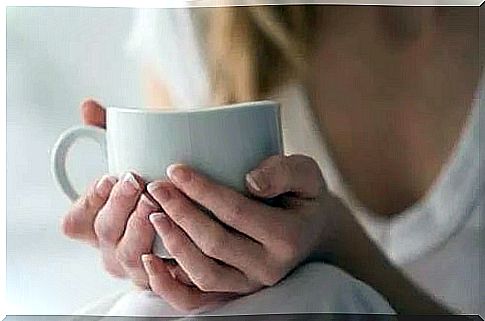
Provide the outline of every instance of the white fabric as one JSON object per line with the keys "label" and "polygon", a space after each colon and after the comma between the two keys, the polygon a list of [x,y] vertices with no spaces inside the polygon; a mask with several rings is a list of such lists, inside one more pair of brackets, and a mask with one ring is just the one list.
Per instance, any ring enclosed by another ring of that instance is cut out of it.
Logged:
{"label": "white fabric", "polygon": [[[479,123],[484,116],[479,113],[481,106],[478,94],[474,102],[475,106],[464,131],[461,140],[454,153],[425,197],[413,206],[394,218],[388,219],[379,218],[361,205],[349,191],[334,165],[316,124],[303,91],[296,85],[278,90],[272,98],[280,102],[282,106],[282,122],[285,151],[289,153],[301,153],[311,156],[319,163],[330,190],[344,200],[370,235],[393,262],[400,267],[419,285],[447,305],[465,313],[476,313],[485,314],[485,300],[484,281],[485,277],[484,250],[485,246],[484,229],[484,210],[480,205],[483,201],[483,180],[478,170],[484,159],[479,157],[480,144]],[[150,23],[144,19],[146,12],[142,12],[133,31],[133,38],[145,37],[144,45],[138,43],[139,54],[148,53],[160,69],[178,101],[184,107],[188,101],[194,105],[207,103],[211,93],[203,94],[207,87],[207,83],[197,81],[197,75],[206,75],[201,57],[195,58],[197,51],[188,54],[177,47],[176,42],[186,43],[191,42],[197,47],[194,34],[185,31],[174,33],[171,38],[152,31],[170,22],[177,26],[179,19],[189,23],[187,10],[177,9],[181,11],[157,10],[150,11]],[[171,60],[166,60],[169,54],[178,57],[176,65],[184,65],[185,69],[170,68]],[[314,299],[314,292],[308,292],[301,303]],[[310,286],[313,275],[307,279],[303,278],[301,283]],[[289,296],[293,292],[290,287],[284,290]],[[266,309],[278,309],[278,306],[267,305]],[[328,298],[319,301],[324,308]],[[291,309],[305,307],[300,305],[290,305]],[[242,305],[234,307],[236,311],[241,308],[249,308]],[[262,298],[271,293],[262,291]],[[258,304],[258,299],[249,305]],[[338,305],[332,308],[342,308]]]}
{"label": "white fabric", "polygon": [[377,243],[385,254],[415,282],[448,306],[466,313],[480,313],[485,316],[485,256],[484,207],[479,205],[484,201],[483,189],[484,177],[480,171],[484,164],[484,160],[479,153],[485,141],[484,133],[479,131],[480,123],[484,122],[483,102],[476,97],[473,110],[461,140],[449,162],[444,168],[433,186],[421,201],[395,218],[385,220],[380,218],[361,206],[347,188],[325,147],[324,142],[314,122],[306,100],[298,87],[291,87],[283,90],[276,95],[282,103],[282,122],[285,150],[289,153],[302,153],[313,157],[319,164],[330,190],[344,200],[365,228],[368,233]]}
{"label": "white fabric", "polygon": [[[320,263],[311,263],[297,269],[291,276],[274,286],[230,302],[224,306],[200,315],[236,315],[281,313],[285,314],[302,313],[322,313],[326,312],[339,313],[383,313],[394,314],[393,310],[381,296],[365,284],[351,277],[342,271],[334,267]],[[150,291],[138,291],[134,290],[121,297],[109,298],[85,309],[79,311],[75,314],[82,315],[122,316],[157,317],[187,316],[176,310]]]}

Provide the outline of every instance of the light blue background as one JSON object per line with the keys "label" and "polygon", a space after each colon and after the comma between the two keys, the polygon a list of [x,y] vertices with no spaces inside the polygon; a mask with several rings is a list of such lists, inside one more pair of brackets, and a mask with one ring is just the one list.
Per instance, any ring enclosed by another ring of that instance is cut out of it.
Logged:
{"label": "light blue background", "polygon": [[[7,228],[7,314],[68,314],[87,303],[105,295],[130,286],[128,282],[112,279],[104,270],[96,251],[88,246],[65,238],[59,231],[59,221],[69,207],[68,199],[54,185],[49,169],[50,150],[59,134],[65,129],[80,122],[79,113],[79,103],[86,97],[98,97],[104,104],[121,105],[142,105],[138,64],[126,54],[124,48],[131,25],[134,10],[110,8],[47,8],[12,7],[7,9]],[[82,187],[105,170],[96,143],[86,142],[75,147],[69,165],[73,170],[73,179],[78,187]]]}

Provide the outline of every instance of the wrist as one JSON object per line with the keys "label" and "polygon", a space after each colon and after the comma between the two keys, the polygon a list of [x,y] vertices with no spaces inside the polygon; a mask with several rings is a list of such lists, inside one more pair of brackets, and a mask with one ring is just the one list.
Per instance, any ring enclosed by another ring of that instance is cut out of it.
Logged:
{"label": "wrist", "polygon": [[[332,222],[325,222],[317,254],[319,258],[343,270],[355,278],[360,280],[373,288],[385,298],[396,312],[400,313],[423,314],[448,314],[452,312],[442,306],[409,280],[399,268],[393,265],[387,257],[367,234],[364,229],[353,216],[349,209],[337,198],[328,197],[322,214],[333,218]],[[333,231],[329,237],[326,227],[331,224]]]}
{"label": "wrist", "polygon": [[324,203],[323,210],[324,215],[330,217],[325,223],[324,230],[320,238],[321,240],[319,247],[318,255],[325,261],[351,273],[356,271],[362,263],[368,260],[372,260],[377,254],[377,248],[367,234],[364,229],[341,199],[333,195],[329,194]]}
{"label": "wrist", "polygon": [[352,214],[339,198],[329,193],[328,193],[321,202],[322,206],[320,207],[318,215],[320,215],[324,218],[320,226],[318,236],[318,244],[312,256],[317,260],[321,260],[336,265],[345,257],[349,255],[353,250],[350,245],[352,243],[351,239],[355,229],[359,227]]}

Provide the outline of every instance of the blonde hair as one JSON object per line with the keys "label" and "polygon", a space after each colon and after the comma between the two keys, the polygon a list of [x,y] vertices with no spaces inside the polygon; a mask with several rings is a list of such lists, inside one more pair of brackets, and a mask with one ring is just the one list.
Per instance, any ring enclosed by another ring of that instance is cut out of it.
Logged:
{"label": "blonde hair", "polygon": [[[366,10],[365,6],[282,5],[272,6],[224,7],[198,9],[195,15],[199,17],[202,43],[205,48],[211,83],[215,102],[220,104],[262,99],[278,87],[291,81],[302,82],[309,68],[308,61],[315,44],[313,40],[322,20],[319,9],[332,10],[338,15],[347,10]],[[413,7],[371,7],[379,12],[379,19],[389,41],[389,48],[400,48],[417,37],[421,31],[420,20],[429,8]],[[437,15],[455,17],[460,17],[460,21],[470,21],[470,10],[463,8],[440,9]],[[454,26],[458,29],[462,26]]]}
{"label": "blonde hair", "polygon": [[254,7],[226,7],[205,9],[202,27],[203,33],[203,44],[207,53],[206,58],[209,68],[209,74],[215,101],[220,104],[260,99],[266,96],[275,88],[292,79],[298,79],[305,73],[307,57],[311,41],[311,33],[314,29],[314,10],[312,6],[256,6]]}

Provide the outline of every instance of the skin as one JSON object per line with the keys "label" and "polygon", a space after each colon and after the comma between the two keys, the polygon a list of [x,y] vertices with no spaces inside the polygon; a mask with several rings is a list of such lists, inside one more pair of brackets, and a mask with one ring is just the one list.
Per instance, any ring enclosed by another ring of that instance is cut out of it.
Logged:
{"label": "skin", "polygon": [[[134,173],[121,179],[105,177],[95,182],[73,206],[62,222],[63,232],[70,237],[87,242],[100,250],[106,268],[112,275],[130,278],[138,287],[149,288],[176,308],[185,311],[207,310],[226,301],[276,284],[301,264],[314,260],[332,263],[365,282],[381,293],[399,314],[443,314],[451,313],[407,279],[376,247],[340,200],[330,194],[315,161],[303,155],[271,156],[247,175],[248,197],[215,183],[183,164],[174,164],[167,169],[169,180],[146,183]],[[328,33],[324,33],[312,62],[315,72],[308,76],[311,101],[321,128],[327,137],[338,167],[354,193],[369,208],[379,214],[390,216],[409,206],[426,192],[458,140],[473,92],[478,78],[472,58],[467,58],[469,33],[446,33],[430,12],[425,12],[419,21],[425,25],[418,38],[395,53],[378,41],[383,37],[372,10],[359,10],[325,22]],[[102,127],[105,123],[104,108],[92,100],[86,100],[81,107],[84,123]],[[157,233],[176,261],[165,261],[151,254],[151,245]],[[150,98],[159,105],[168,106],[169,95],[164,90],[158,98],[152,91]],[[278,196],[278,206],[268,206],[259,200]],[[193,204],[198,203],[215,214],[215,220]],[[149,88],[162,88],[156,81]],[[372,182],[373,189],[361,182]],[[368,155],[383,155],[368,160]],[[362,24],[357,28],[350,22]],[[348,90],[357,86],[360,90]]]}
{"label": "skin", "polygon": [[401,212],[418,201],[426,194],[452,153],[470,111],[472,98],[478,82],[479,73],[478,48],[478,32],[476,16],[457,11],[449,14],[457,17],[455,22],[449,16],[438,16],[435,8],[406,9],[413,19],[413,23],[421,26],[422,30],[412,41],[399,44],[400,39],[393,39],[400,45],[394,50],[388,35],[378,19],[378,12],[372,7],[361,7],[355,10],[335,8],[324,16],[325,25],[319,28],[326,31],[319,33],[318,45],[311,63],[313,72],[308,75],[308,84],[310,100],[334,161],[352,193],[372,212],[384,217],[392,216]]}
{"label": "skin", "polygon": [[[141,261],[141,254],[150,253],[155,232],[147,217],[153,212],[161,209],[145,191],[145,184],[141,178],[134,173],[135,182],[119,180],[115,177],[104,176],[91,184],[86,191],[72,206],[68,213],[63,218],[61,224],[62,232],[70,238],[85,242],[99,249],[102,257],[105,269],[113,276],[123,278],[130,278],[137,287],[148,288],[148,277]],[[104,108],[92,99],[88,99],[81,106],[81,111],[83,123],[104,128],[106,117]],[[171,262],[167,262],[168,267],[172,274],[184,282],[190,282],[183,271]]]}
{"label": "skin", "polygon": [[[304,262],[325,260],[350,272],[373,287],[387,298],[398,313],[441,314],[449,312],[408,281],[398,269],[393,267],[372,242],[342,203],[328,192],[317,163],[310,158],[302,155],[270,157],[247,175],[247,188],[250,193],[259,198],[279,197],[278,206],[270,206],[213,182],[184,164],[173,164],[166,170],[169,180],[152,182],[147,185],[135,174],[135,182],[124,179],[117,181],[109,177],[96,181],[74,205],[62,222],[63,231],[69,237],[90,243],[100,250],[106,270],[115,277],[130,278],[136,286],[150,289],[177,309],[191,313],[208,310],[225,302],[276,284],[295,268]],[[169,262],[150,254],[154,233],[159,235],[175,262]],[[103,119],[104,109],[92,100],[83,103],[84,119]],[[213,219],[199,209],[194,202],[210,210],[218,219]],[[90,113],[100,113],[95,117]]]}

